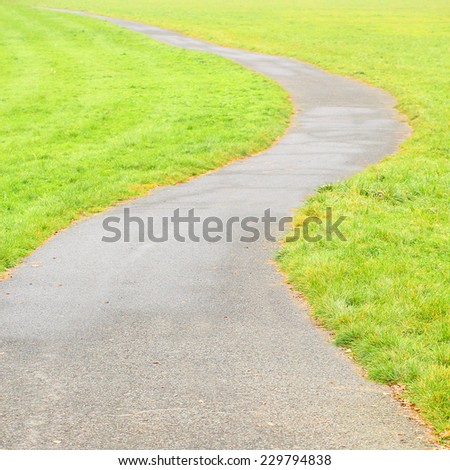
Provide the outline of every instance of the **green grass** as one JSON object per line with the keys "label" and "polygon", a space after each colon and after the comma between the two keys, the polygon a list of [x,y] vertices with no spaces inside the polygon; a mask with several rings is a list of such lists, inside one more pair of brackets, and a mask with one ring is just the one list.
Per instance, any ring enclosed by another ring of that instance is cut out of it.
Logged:
{"label": "green grass", "polygon": [[168,27],[223,44],[293,57],[311,62],[329,70],[358,78],[387,89],[397,97],[400,110],[409,117],[414,133],[397,154],[348,181],[326,187],[299,210],[298,221],[310,214],[323,215],[326,206],[332,206],[335,213],[349,216],[343,226],[348,242],[307,244],[300,241],[285,246],[278,259],[294,286],[306,294],[315,316],[336,333],[336,343],[351,349],[356,359],[365,366],[371,378],[382,382],[405,384],[406,395],[432,424],[443,439],[450,439],[450,371],[449,264],[448,177],[449,131],[448,127],[449,13],[448,1],[390,0],[255,0],[128,0],[34,0],[42,4],[86,10],[135,19]]}
{"label": "green grass", "polygon": [[160,44],[145,37],[94,19],[0,4],[0,273],[18,262],[52,234],[83,214],[94,212],[117,201],[144,193],[154,186],[182,181],[224,164],[230,160],[265,148],[285,130],[292,109],[286,93],[276,84],[231,62],[212,55],[185,51]]}

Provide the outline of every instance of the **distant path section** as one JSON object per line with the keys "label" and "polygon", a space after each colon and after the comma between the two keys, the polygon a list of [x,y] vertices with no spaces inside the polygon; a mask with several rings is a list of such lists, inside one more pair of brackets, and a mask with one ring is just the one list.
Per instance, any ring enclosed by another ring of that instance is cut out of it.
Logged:
{"label": "distant path section", "polygon": [[[410,449],[427,447],[427,432],[389,394],[389,388],[370,383],[310,320],[271,262],[278,243],[264,240],[252,243],[239,241],[242,229],[236,225],[232,242],[179,242],[171,235],[167,243],[140,242],[133,231],[130,242],[102,243],[104,218],[112,216],[124,219],[124,205],[79,223],[51,239],[14,271],[12,278],[0,283],[0,396],[0,448],[261,449]],[[277,219],[286,216],[321,185],[350,176],[394,151],[409,131],[394,109],[394,99],[383,91],[294,60],[221,47],[150,25],[96,16],[101,19],[144,34],[172,46],[218,54],[272,78],[288,90],[298,111],[288,132],[276,145],[259,155],[239,161],[184,184],[159,189],[126,205],[134,216],[159,220],[179,209],[183,215],[192,207],[201,218],[215,216],[226,222],[232,217],[261,216],[268,207]]]}

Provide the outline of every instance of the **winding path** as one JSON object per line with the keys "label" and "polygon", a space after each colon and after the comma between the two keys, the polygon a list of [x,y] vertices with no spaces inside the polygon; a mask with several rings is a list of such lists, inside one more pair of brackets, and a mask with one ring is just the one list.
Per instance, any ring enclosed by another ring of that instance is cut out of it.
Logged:
{"label": "winding path", "polygon": [[[313,324],[270,262],[278,244],[264,241],[256,243],[180,243],[171,239],[166,243],[102,243],[102,220],[107,216],[124,216],[122,205],[63,231],[29,257],[12,278],[0,283],[1,381],[0,448],[378,448],[425,448],[426,433],[388,393],[387,388],[366,381],[354,366]],[[294,60],[221,47],[152,26],[124,20],[98,17],[174,46],[217,54],[271,77],[288,90],[298,111],[289,132],[273,147],[259,155],[235,163],[181,185],[162,188],[126,205],[139,217],[171,215],[177,207],[183,211],[194,207],[201,217],[261,216],[268,207],[276,217],[286,216],[320,185],[346,177],[392,153],[409,131],[393,108],[394,99],[383,91]]]}

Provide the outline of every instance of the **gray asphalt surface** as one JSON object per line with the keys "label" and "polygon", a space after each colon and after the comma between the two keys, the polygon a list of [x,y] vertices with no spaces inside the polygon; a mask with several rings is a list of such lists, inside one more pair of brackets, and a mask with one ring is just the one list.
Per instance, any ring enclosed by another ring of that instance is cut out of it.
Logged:
{"label": "gray asphalt surface", "polygon": [[[130,243],[103,243],[103,218],[114,215],[123,218],[123,205],[64,230],[23,262],[10,279],[0,283],[1,448],[13,448],[246,449],[405,449],[427,447],[427,433],[389,394],[389,389],[364,380],[354,365],[314,326],[271,262],[278,245],[273,242],[242,243],[235,237],[233,243],[177,242],[171,237],[167,243],[138,243],[135,231]],[[178,208],[184,212],[193,207],[201,217],[261,216],[268,207],[276,217],[286,216],[321,184],[345,178],[393,152],[409,130],[399,118],[392,97],[380,90],[293,60],[220,47],[162,29],[129,21],[102,18],[171,45],[218,54],[271,77],[288,90],[298,111],[288,134],[271,149],[181,185],[158,189],[147,196],[126,204],[132,214],[143,218],[169,216]]]}

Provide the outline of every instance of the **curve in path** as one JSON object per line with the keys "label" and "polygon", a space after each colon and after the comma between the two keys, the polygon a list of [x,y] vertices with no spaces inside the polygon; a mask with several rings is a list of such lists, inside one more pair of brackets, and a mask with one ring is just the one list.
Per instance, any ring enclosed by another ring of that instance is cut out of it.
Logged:
{"label": "curve in path", "polygon": [[[106,216],[124,217],[121,205],[82,222],[57,235],[25,261],[12,278],[0,283],[2,373],[0,444],[1,448],[251,448],[300,449],[325,448],[423,448],[425,432],[389,394],[387,388],[366,381],[347,358],[313,325],[270,262],[277,244],[264,241],[253,243],[180,243],[171,239],[165,243],[102,243],[102,222]],[[261,215],[268,207],[277,218],[285,216],[321,184],[347,177],[393,151],[409,131],[393,108],[394,100],[385,92],[344,77],[333,75],[298,61],[216,46],[156,27],[118,19],[98,17],[171,45],[221,55],[278,81],[291,95],[298,112],[286,136],[270,149],[257,156],[239,161],[182,185],[162,188],[127,205],[135,216],[157,218],[193,208],[200,217],[215,215],[226,221],[233,216]]]}

